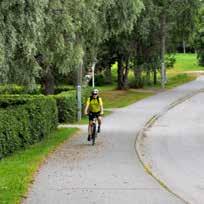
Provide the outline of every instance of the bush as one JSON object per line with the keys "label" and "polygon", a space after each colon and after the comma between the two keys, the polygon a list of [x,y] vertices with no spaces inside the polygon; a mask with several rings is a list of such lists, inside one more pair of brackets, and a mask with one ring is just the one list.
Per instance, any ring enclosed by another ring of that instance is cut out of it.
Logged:
{"label": "bush", "polygon": [[53,96],[55,98],[57,103],[58,113],[59,122],[61,123],[72,122],[76,121],[77,117],[77,104],[76,95],[76,91],[70,91],[68,92],[64,92],[60,94]]}
{"label": "bush", "polygon": [[39,85],[32,89],[29,89],[29,88],[25,86],[21,86],[13,84],[9,84],[5,85],[1,85],[0,88],[0,94],[40,94],[42,90],[41,89]]}
{"label": "bush", "polygon": [[54,94],[58,94],[64,92],[70,91],[74,89],[73,86],[65,85],[58,85],[60,86],[56,86],[54,92]]}
{"label": "bush", "polygon": [[[77,119],[77,104],[76,91],[74,90],[72,91],[64,92],[60,94],[53,96],[56,100],[58,109],[58,114],[59,122],[62,123],[72,123],[76,121]],[[91,88],[83,88],[82,93],[82,109],[83,111],[84,107],[87,97],[90,95],[91,89]]]}
{"label": "bush", "polygon": [[136,88],[134,89],[143,88],[145,85],[145,78],[143,77],[142,77],[135,79],[135,78],[130,81],[128,85],[130,88]]}
{"label": "bush", "polygon": [[171,54],[167,55],[166,54],[165,61],[166,68],[173,68],[175,63],[176,63],[176,59],[175,55],[169,55]]}
{"label": "bush", "polygon": [[[95,84],[96,86],[100,86],[107,85],[104,74],[98,74],[96,75],[95,76]],[[92,78],[89,82],[90,87],[92,84]]]}
{"label": "bush", "polygon": [[[42,97],[33,97],[32,99],[25,101],[23,98],[24,105],[19,105],[13,104],[7,108],[0,109],[0,158],[10,154],[15,151],[28,145],[32,144],[41,140],[47,136],[51,131],[56,128],[58,123],[56,102],[53,98],[49,97],[45,97],[41,96]],[[20,101],[19,97],[17,101]],[[12,97],[15,98],[15,96]]]}
{"label": "bush", "polygon": [[46,97],[42,95],[0,95],[0,108],[6,108],[10,106],[22,105],[35,99],[41,99]]}

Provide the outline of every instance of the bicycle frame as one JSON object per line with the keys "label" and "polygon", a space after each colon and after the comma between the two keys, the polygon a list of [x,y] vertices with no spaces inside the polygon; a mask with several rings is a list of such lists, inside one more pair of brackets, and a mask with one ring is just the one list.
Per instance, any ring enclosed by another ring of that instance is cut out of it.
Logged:
{"label": "bicycle frame", "polygon": [[92,145],[95,145],[95,140],[97,136],[97,130],[96,132],[97,124],[98,120],[97,117],[94,117],[92,123],[92,128],[91,126],[92,134]]}

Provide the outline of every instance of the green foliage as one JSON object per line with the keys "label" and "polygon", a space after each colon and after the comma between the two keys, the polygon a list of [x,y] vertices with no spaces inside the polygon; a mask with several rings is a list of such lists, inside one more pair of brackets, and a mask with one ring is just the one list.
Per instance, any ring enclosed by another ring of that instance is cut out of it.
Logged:
{"label": "green foliage", "polygon": [[184,54],[187,51],[186,48],[194,48],[193,43],[193,41],[196,29],[197,24],[198,10],[200,6],[201,1],[199,0],[186,0],[186,2],[183,1],[179,9],[176,10],[179,10],[175,16],[172,23],[173,27],[171,31],[171,40],[173,44],[174,47],[181,47],[183,48],[182,50]]}
{"label": "green foliage", "polygon": [[35,88],[29,89],[29,88],[25,86],[21,86],[14,84],[8,84],[6,85],[1,85],[0,88],[0,94],[39,94],[41,93],[41,89],[40,86],[36,86]]}
{"label": "green foliage", "polygon": [[57,96],[52,96],[56,99],[58,110],[58,114],[60,124],[61,123],[65,123],[72,122],[76,121],[77,117],[77,104],[76,95],[76,91],[68,91],[70,92],[66,92],[56,95]]}
{"label": "green foliage", "polygon": [[67,0],[63,1],[59,0],[42,0],[30,1],[20,0],[22,1],[15,0],[11,2],[6,0],[2,0],[0,4],[0,26],[2,31],[0,35],[0,81],[31,85],[35,83],[36,78],[44,78],[48,73],[54,75],[54,72],[64,74],[68,73],[71,69],[76,69],[83,60],[85,51],[86,53],[86,64],[90,63],[95,55],[99,43],[107,37],[105,33],[106,23],[106,10],[111,11],[111,5],[117,2],[111,3],[104,0],[87,1],[81,0]]}
{"label": "green foliage", "polygon": [[[9,94],[13,95],[13,94],[17,95],[24,94],[37,95],[44,93],[44,89],[43,91],[39,84],[37,87],[36,85],[34,89],[29,89],[29,87],[25,86],[21,86],[14,84],[8,84],[6,85],[1,85],[0,88],[0,94],[3,95],[9,95]],[[54,94],[59,94],[59,93],[67,91],[75,89],[74,88],[74,87],[70,85],[59,85],[54,87]]]}
{"label": "green foliage", "polygon": [[[58,114],[59,122],[62,123],[72,123],[76,121],[77,119],[77,104],[76,91],[74,90],[72,91],[64,92],[60,94],[53,96],[56,100],[58,109]],[[87,98],[90,94],[90,90],[89,88],[86,88],[82,89],[82,111],[83,109]]]}
{"label": "green foliage", "polygon": [[[95,75],[95,85],[98,86],[102,86],[107,84],[105,78],[104,74],[102,73]],[[92,83],[92,80],[90,80],[89,84],[91,87]]]}
{"label": "green foliage", "polygon": [[199,65],[204,66],[204,3],[202,3],[202,6],[200,10],[198,24],[198,28],[196,38],[196,46],[198,54]]}
{"label": "green foliage", "polygon": [[34,58],[37,48],[36,46],[38,41],[41,36],[41,27],[43,27],[44,11],[45,6],[46,8],[47,1],[38,0],[34,1],[14,0],[12,1],[2,0],[0,4],[0,25],[1,29],[0,40],[0,56],[1,61],[0,66],[0,81],[7,82],[9,81],[13,83],[19,81],[24,84],[33,83],[36,76],[38,76],[39,67]]}
{"label": "green foliage", "polygon": [[[20,101],[20,97],[18,97],[17,104],[11,104],[14,106],[9,106],[8,108],[0,109],[0,158],[10,154],[19,149],[39,141],[46,137],[51,131],[57,127],[58,120],[57,115],[57,109],[55,100],[49,97],[44,97],[34,97],[31,99],[27,100],[22,97],[21,103],[24,103],[24,105],[19,105]],[[6,103],[10,101],[7,97]],[[13,96],[13,100],[16,98]]]}
{"label": "green foliage", "polygon": [[173,68],[176,62],[176,56],[172,54],[171,55],[169,54],[165,56],[165,60],[166,68]]}
{"label": "green foliage", "polygon": [[56,94],[58,94],[62,92],[66,92],[74,89],[74,86],[64,85],[58,85],[60,86],[56,86],[54,92]]}

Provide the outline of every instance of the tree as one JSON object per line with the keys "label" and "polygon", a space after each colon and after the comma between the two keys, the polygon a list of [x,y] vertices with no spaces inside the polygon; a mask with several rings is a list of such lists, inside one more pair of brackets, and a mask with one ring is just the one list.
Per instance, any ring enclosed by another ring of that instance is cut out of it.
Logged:
{"label": "tree", "polygon": [[143,7],[143,3],[138,0],[124,0],[126,1],[121,0],[117,1],[115,0],[108,9],[106,13],[106,28],[108,35],[108,39],[105,40],[104,44],[101,45],[103,55],[100,55],[99,53],[100,59],[107,61],[106,66],[108,65],[110,72],[110,66],[114,60],[118,61],[118,89],[123,89],[127,88],[127,79],[129,67],[130,59],[130,53],[132,49],[129,38],[132,31],[135,23]]}
{"label": "tree", "polygon": [[[138,19],[135,25],[134,31],[132,33],[132,44],[134,44],[134,49],[135,49],[133,61],[134,65],[133,71],[134,69],[135,80],[134,87],[139,88],[143,86],[145,81],[150,84],[150,72],[154,72],[154,82],[156,85],[157,81],[157,69],[159,69],[159,64],[161,59],[160,54],[160,37],[159,29],[160,31],[159,22],[159,18],[158,14],[157,7],[152,0],[145,0],[144,3],[145,8]],[[146,71],[146,80],[142,79],[142,71]]]}
{"label": "tree", "polygon": [[172,29],[172,41],[174,41],[174,44],[177,48],[178,46],[179,45],[183,45],[181,46],[183,49],[183,53],[186,53],[186,46],[192,45],[193,40],[196,27],[196,19],[198,15],[198,11],[200,4],[200,0],[186,0],[186,2],[182,4],[182,9],[178,12],[176,16],[174,25]]}
{"label": "tree", "polygon": [[23,1],[14,0],[12,1],[2,0],[0,4],[0,25],[1,29],[0,40],[0,82],[4,83],[8,82],[26,84],[30,83],[32,85],[35,81],[35,77],[39,76],[39,70],[40,68],[36,62],[34,57],[37,49],[36,44],[39,39],[41,34],[40,30],[44,26],[43,23],[44,9],[48,2],[39,0],[33,1]]}
{"label": "tree", "polygon": [[198,55],[199,64],[202,66],[204,66],[204,5],[203,0],[200,8],[198,21],[196,39],[195,38],[196,46],[196,47]]}
{"label": "tree", "polygon": [[[57,73],[62,74],[67,74],[71,70],[76,69],[82,61],[89,63],[97,51],[97,45],[105,38],[104,29],[106,24],[104,16],[104,11],[108,8],[111,1],[107,3],[105,0],[98,0],[94,1],[88,0],[67,0],[63,1],[59,0],[53,0],[41,1],[43,0],[29,1],[25,0],[9,2],[5,0],[2,0],[0,6],[1,13],[0,16],[0,23],[2,30],[0,38],[0,57],[1,63],[0,72],[2,81],[11,82],[21,84],[34,84],[36,79],[39,78],[47,94],[53,93],[55,81],[55,76]],[[84,61],[84,57],[89,60]]]}

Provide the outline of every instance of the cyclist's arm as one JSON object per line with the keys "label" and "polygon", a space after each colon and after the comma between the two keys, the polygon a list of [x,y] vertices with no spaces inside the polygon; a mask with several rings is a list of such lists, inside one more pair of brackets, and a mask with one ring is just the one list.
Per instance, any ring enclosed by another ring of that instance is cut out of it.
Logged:
{"label": "cyclist's arm", "polygon": [[101,98],[99,99],[100,103],[100,114],[103,115],[104,114],[103,103]]}
{"label": "cyclist's arm", "polygon": [[84,112],[85,115],[89,114],[88,113],[88,111],[90,103],[90,99],[88,99],[86,105]]}

